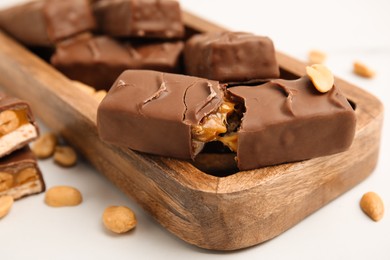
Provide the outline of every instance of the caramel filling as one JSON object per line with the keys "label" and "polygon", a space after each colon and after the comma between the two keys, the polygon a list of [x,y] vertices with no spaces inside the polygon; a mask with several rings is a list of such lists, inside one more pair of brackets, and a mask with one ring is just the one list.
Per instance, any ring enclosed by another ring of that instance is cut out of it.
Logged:
{"label": "caramel filling", "polygon": [[0,192],[5,192],[12,189],[13,188],[20,186],[27,183],[33,182],[39,179],[37,169],[31,167],[27,167],[27,168],[22,169],[14,174],[12,174],[8,172],[0,172]]}
{"label": "caramel filling", "polygon": [[29,122],[27,115],[27,111],[23,109],[19,109],[21,110],[5,110],[1,112],[0,113],[0,137],[1,137],[10,133],[14,131],[24,124],[28,124]]}

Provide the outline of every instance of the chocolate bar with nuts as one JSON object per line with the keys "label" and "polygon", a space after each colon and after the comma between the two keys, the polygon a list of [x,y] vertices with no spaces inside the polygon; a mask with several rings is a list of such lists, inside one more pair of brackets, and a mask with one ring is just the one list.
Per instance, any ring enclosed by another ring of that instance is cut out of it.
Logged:
{"label": "chocolate bar with nuts", "polygon": [[185,68],[186,74],[201,77],[217,80],[221,82],[244,82],[262,79],[279,78],[279,68],[276,59],[274,46],[272,41],[269,37],[257,36],[249,33],[237,32],[211,32],[196,35],[189,39],[186,43],[184,54]]}
{"label": "chocolate bar with nuts", "polygon": [[11,154],[0,159],[0,197],[4,195],[11,195],[15,200],[29,195],[41,193],[45,190],[45,184],[36,159],[34,155],[27,145],[23,148],[18,150]]}
{"label": "chocolate bar with nuts", "polygon": [[268,83],[254,87],[239,86],[228,89],[228,96],[237,103],[241,103],[245,107],[240,126],[236,134],[237,138],[236,151],[239,170],[245,170],[283,163],[303,160],[337,153],[347,150],[350,146],[354,138],[356,123],[356,117],[353,109],[348,101],[335,84],[329,92],[323,93],[317,91],[310,79],[306,76],[296,80],[273,80]]}
{"label": "chocolate bar with nuts", "polygon": [[[152,71],[134,70],[127,70],[120,75],[99,106],[97,116],[97,125],[100,138],[109,143],[143,152],[185,159],[192,159],[202,149],[203,141],[194,141],[192,137],[192,128],[200,123],[203,118],[212,112],[217,111],[223,103],[224,88],[214,81],[189,76]],[[223,128],[221,120],[215,122],[215,129]]]}
{"label": "chocolate bar with nuts", "polygon": [[40,0],[36,1],[32,1],[0,11],[0,27],[12,36],[24,44],[30,46],[52,46],[59,41],[83,32],[91,30],[95,28],[95,21],[91,7],[88,0]]}
{"label": "chocolate bar with nuts", "polygon": [[29,106],[26,102],[14,97],[7,96],[0,92],[0,158],[24,146],[31,141],[36,139],[39,134],[39,130],[33,115]]}
{"label": "chocolate bar with nuts", "polygon": [[181,41],[173,42],[159,42],[137,43],[133,44],[129,42],[125,43],[120,42],[108,36],[93,36],[89,34],[84,34],[60,43],[57,48],[51,59],[52,65],[71,79],[83,82],[97,89],[104,89],[108,90],[119,75],[126,69],[147,69],[172,72],[178,72],[181,68],[180,59],[184,45]]}
{"label": "chocolate bar with nuts", "polygon": [[177,1],[167,0],[118,0],[114,1],[110,0],[102,0],[95,3],[93,7],[99,30],[105,34],[117,37],[159,38],[164,39],[182,38],[184,35],[184,26],[182,21],[180,5]]}

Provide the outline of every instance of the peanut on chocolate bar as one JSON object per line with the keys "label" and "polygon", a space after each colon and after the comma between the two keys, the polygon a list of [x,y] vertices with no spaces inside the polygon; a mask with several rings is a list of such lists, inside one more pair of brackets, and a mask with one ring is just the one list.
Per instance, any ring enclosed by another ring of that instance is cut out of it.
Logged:
{"label": "peanut on chocolate bar", "polygon": [[36,158],[27,145],[23,148],[18,150],[11,154],[0,159],[0,197],[4,195],[10,195],[15,199],[19,199],[26,196],[39,193],[45,191],[45,184],[41,173],[37,164]]}
{"label": "peanut on chocolate bar", "polygon": [[57,42],[82,32],[92,30],[95,26],[95,22],[90,4],[88,0],[38,0],[15,6],[0,12],[0,27],[16,39],[25,44],[31,46],[52,46]]}
{"label": "peanut on chocolate bar", "polygon": [[80,81],[98,89],[104,89],[108,90],[119,75],[126,69],[148,69],[171,72],[178,72],[180,69],[180,59],[184,45],[182,41],[166,42],[131,43],[129,42],[123,43],[107,36],[92,36],[89,34],[84,34],[60,43],[51,59],[52,65],[71,79]]}
{"label": "peanut on chocolate bar", "polygon": [[94,12],[100,31],[111,36],[120,37],[163,38],[162,39],[182,38],[184,35],[184,26],[182,21],[180,5],[177,1],[167,0],[118,0],[114,1],[110,0],[101,0],[94,4]]}
{"label": "peanut on chocolate bar", "polygon": [[7,96],[0,92],[0,158],[24,146],[31,141],[36,139],[38,137],[39,133],[38,127],[28,104],[25,102],[16,98]]}
{"label": "peanut on chocolate bar", "polygon": [[267,37],[252,35],[254,34],[239,32],[211,32],[196,35],[189,39],[186,44],[184,53],[185,67],[186,73],[189,75],[207,78],[224,82],[244,82],[253,80],[279,78],[279,68],[276,60],[274,47],[272,40]]}

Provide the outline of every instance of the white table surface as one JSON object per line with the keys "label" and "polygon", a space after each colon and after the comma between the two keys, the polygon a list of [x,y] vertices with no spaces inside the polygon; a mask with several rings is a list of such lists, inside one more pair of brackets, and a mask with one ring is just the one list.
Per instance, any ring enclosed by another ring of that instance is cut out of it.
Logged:
{"label": "white table surface", "polygon": [[[315,48],[325,51],[328,55],[327,64],[336,75],[359,86],[377,96],[385,104],[385,114],[380,157],[377,167],[369,178],[281,235],[265,243],[243,250],[225,253],[204,250],[187,244],[165,230],[136,204],[125,196],[87,163],[81,161],[75,168],[65,169],[56,166],[50,159],[39,162],[48,188],[55,185],[71,185],[78,188],[84,196],[84,202],[79,206],[71,208],[50,208],[44,204],[44,193],[17,201],[8,216],[0,220],[0,259],[185,259],[386,259],[390,259],[390,194],[390,136],[389,132],[390,74],[390,1],[386,0],[357,1],[347,0],[312,1],[308,0],[280,1],[181,0],[182,6],[196,14],[233,30],[253,32],[257,34],[271,36],[277,49],[305,61],[308,50]],[[104,229],[100,218],[105,207],[112,204],[125,205],[135,210],[139,223],[135,230],[123,235],[113,235]],[[359,204],[360,197],[367,191],[375,191],[383,198],[386,210],[384,218],[379,222],[373,222],[360,211]],[[373,79],[364,79],[352,74],[352,64],[353,60],[361,60],[376,70],[377,76]],[[13,0],[0,0],[0,8],[20,1]]]}

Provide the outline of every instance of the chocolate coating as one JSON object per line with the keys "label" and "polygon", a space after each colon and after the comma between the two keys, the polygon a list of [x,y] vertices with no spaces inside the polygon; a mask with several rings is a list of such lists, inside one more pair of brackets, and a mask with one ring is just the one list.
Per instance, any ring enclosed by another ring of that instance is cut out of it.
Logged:
{"label": "chocolate coating", "polygon": [[35,46],[52,46],[59,41],[85,31],[92,30],[95,26],[95,22],[91,8],[88,0],[48,0],[44,1],[33,1],[6,9],[0,12],[0,27],[16,39],[26,45]]}
{"label": "chocolate coating", "polygon": [[235,32],[213,32],[195,35],[186,42],[184,54],[185,68],[187,74],[195,76],[207,78],[224,82],[244,82],[259,79],[279,78],[279,70],[275,55],[273,43],[268,37],[257,36],[249,33]]}
{"label": "chocolate coating", "polygon": [[316,90],[309,78],[306,76],[294,81],[282,80],[274,80],[266,84],[254,87],[247,87],[243,86],[231,88],[227,90],[233,98],[241,99],[245,104],[246,111],[243,116],[241,126],[238,132],[238,143],[237,154],[238,166],[240,170],[246,170],[288,162],[292,162],[341,152],[348,149],[354,138],[356,122],[355,114],[351,106],[338,87],[334,86],[329,92],[322,94]]}
{"label": "chocolate coating", "polygon": [[184,26],[182,21],[180,5],[177,1],[165,0],[166,1],[158,0],[101,0],[94,4],[94,12],[100,31],[111,36],[121,37],[162,38],[166,39],[177,38],[182,38],[184,35]]}
{"label": "chocolate coating", "polygon": [[63,42],[57,46],[56,52],[51,58],[52,65],[71,79],[80,81],[99,89],[104,89],[108,90],[119,75],[126,69],[148,69],[171,72],[176,72],[180,70],[180,58],[184,45],[181,41],[173,42],[137,43],[138,44],[122,43],[112,38],[105,36],[92,37],[91,35],[82,35],[73,39]]}
{"label": "chocolate coating", "polygon": [[191,131],[191,125],[198,124],[203,117],[216,110],[222,102],[223,94],[223,89],[217,82],[199,78],[175,74],[147,71],[127,70],[121,74],[99,106],[97,116],[97,125],[100,138],[106,142],[143,152],[185,159],[194,158],[195,152],[192,146]]}
{"label": "chocolate coating", "polygon": [[26,188],[22,190],[21,188],[15,189],[11,188],[10,190],[6,191],[1,191],[0,196],[8,194],[14,197],[14,199],[20,199],[20,198],[45,191],[45,183],[41,172],[37,163],[37,159],[28,146],[28,145],[24,147],[7,156],[0,158],[0,172],[6,172],[16,177],[17,173],[26,168],[32,168],[36,170],[37,176],[37,184],[31,184]]}

